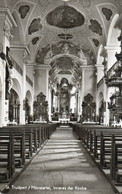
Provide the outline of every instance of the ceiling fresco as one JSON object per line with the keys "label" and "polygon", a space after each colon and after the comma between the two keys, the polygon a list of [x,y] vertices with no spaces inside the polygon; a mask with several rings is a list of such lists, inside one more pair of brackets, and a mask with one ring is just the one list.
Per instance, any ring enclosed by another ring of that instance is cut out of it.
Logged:
{"label": "ceiling fresco", "polygon": [[85,20],[84,16],[79,12],[75,9],[74,8],[67,5],[63,5],[61,6],[60,6],[56,8],[52,11],[49,13],[48,14],[46,19],[48,24],[62,28],[71,28],[83,25]]}
{"label": "ceiling fresco", "polygon": [[51,66],[50,76],[53,80],[57,80],[59,76],[71,77],[75,84],[82,75],[82,66],[95,66],[98,52],[100,46],[105,45],[107,36],[111,22],[114,16],[122,13],[122,0],[55,0],[0,0],[0,5],[2,6],[7,5],[10,9],[15,20],[17,24],[17,29],[12,29],[11,34],[13,35],[13,39],[11,40],[11,44],[16,45],[20,44],[27,45],[30,53],[27,57],[28,63],[39,65],[45,64]]}
{"label": "ceiling fresco", "polygon": [[71,70],[73,68],[74,64],[73,60],[72,59],[72,58],[65,56],[63,57],[58,58],[55,62],[55,66],[57,66],[57,68],[64,70]]}
{"label": "ceiling fresco", "polygon": [[[54,56],[59,55],[72,55],[79,58],[79,60],[84,61],[89,65],[93,65],[95,64],[95,60],[93,52],[91,50],[87,49],[82,46],[78,44],[79,45],[75,45],[70,42],[64,41],[62,41],[55,44],[49,45],[48,45],[44,48],[39,49],[37,53],[36,60],[37,64],[38,63],[44,64],[45,62],[49,64],[51,58],[52,59]],[[68,58],[70,62],[70,57],[68,57]]]}
{"label": "ceiling fresco", "polygon": [[81,68],[82,64],[79,62],[75,60],[74,59],[67,56],[62,56],[64,57],[60,57],[55,60],[50,64],[52,68],[51,69],[49,72],[50,78],[53,82],[57,82],[58,80],[58,76],[55,75],[60,75],[64,76],[68,75],[69,77],[71,74],[72,79],[71,77],[72,84],[77,85],[77,82],[80,82],[82,76],[82,72]]}

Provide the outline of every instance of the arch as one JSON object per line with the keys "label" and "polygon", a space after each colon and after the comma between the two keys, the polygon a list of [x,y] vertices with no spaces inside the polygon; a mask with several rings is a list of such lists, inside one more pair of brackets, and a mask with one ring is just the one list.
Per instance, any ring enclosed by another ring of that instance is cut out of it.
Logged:
{"label": "arch", "polygon": [[103,95],[104,96],[102,91],[100,91],[98,95],[98,99],[100,100],[103,99]]}
{"label": "arch", "polygon": [[97,69],[97,83],[101,80],[104,75],[104,71],[102,70],[104,70],[103,61],[102,53],[104,48],[102,44],[99,46],[99,47],[97,55],[97,61],[96,65]]}
{"label": "arch", "polygon": [[32,95],[30,91],[28,90],[26,93],[26,97],[28,100],[30,105],[32,102]]}
{"label": "arch", "polygon": [[102,58],[101,53],[103,49],[103,45],[101,44],[99,47],[97,55],[97,58],[96,63],[99,64],[97,65],[102,64],[103,60],[103,56]]}
{"label": "arch", "polygon": [[85,64],[86,66],[86,61],[81,59],[78,57],[74,55],[68,54],[58,54],[56,55],[51,58],[50,57],[49,64],[50,64],[57,59],[61,57],[69,57],[75,61],[77,61],[84,66]]}
{"label": "arch", "polygon": [[21,93],[22,95],[21,91],[21,87],[19,81],[15,78],[12,79],[13,84],[12,85],[12,89],[14,89],[18,95],[19,97],[20,100],[21,98]]}
{"label": "arch", "polygon": [[25,42],[25,35],[24,30],[22,25],[22,21],[20,19],[16,10],[14,10],[13,14],[16,19],[17,24],[18,26],[18,28],[14,28],[12,29],[12,33],[14,37],[14,40],[18,41],[22,41],[20,42],[23,43]]}
{"label": "arch", "polygon": [[20,121],[20,100],[18,95],[16,91],[12,88],[10,91],[9,102],[9,120],[10,122],[14,122],[19,123]]}
{"label": "arch", "polygon": [[117,21],[119,17],[118,13],[117,15],[116,13],[113,18],[109,27],[107,38],[106,46],[113,45],[113,44],[117,46],[119,46],[119,42],[118,44],[117,39],[120,34],[120,30],[114,28]]}

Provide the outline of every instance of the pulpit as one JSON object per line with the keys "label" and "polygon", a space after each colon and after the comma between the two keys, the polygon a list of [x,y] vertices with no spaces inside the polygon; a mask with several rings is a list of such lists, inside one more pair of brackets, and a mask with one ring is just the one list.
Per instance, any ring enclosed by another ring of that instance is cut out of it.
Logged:
{"label": "pulpit", "polygon": [[110,102],[108,103],[108,107],[110,111],[113,115],[113,119],[114,118],[116,122],[120,122],[122,119],[122,32],[121,30],[121,34],[119,38],[117,39],[121,41],[121,52],[118,54],[116,53],[117,62],[113,65],[105,75],[106,81],[106,83],[108,87],[112,87],[115,88],[115,94],[114,92],[110,98]]}

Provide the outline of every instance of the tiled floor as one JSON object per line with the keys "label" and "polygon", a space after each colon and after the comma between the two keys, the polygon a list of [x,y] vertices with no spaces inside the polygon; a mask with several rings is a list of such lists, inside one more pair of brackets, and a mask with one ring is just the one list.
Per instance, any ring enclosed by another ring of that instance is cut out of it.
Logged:
{"label": "tiled floor", "polygon": [[111,186],[107,181],[104,176],[97,167],[81,144],[77,139],[73,133],[71,128],[64,127],[58,128],[47,143],[26,169],[20,176],[8,193],[11,194],[115,194]]}

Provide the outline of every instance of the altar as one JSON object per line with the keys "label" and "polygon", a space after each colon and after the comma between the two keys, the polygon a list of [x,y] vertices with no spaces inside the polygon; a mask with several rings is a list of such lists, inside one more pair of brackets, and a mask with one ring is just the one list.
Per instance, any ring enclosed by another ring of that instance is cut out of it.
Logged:
{"label": "altar", "polygon": [[59,118],[59,122],[64,123],[68,123],[70,120],[70,118]]}
{"label": "altar", "polygon": [[68,123],[70,121],[70,117],[68,113],[67,113],[65,109],[64,110],[60,116],[59,117],[59,121],[62,123]]}

